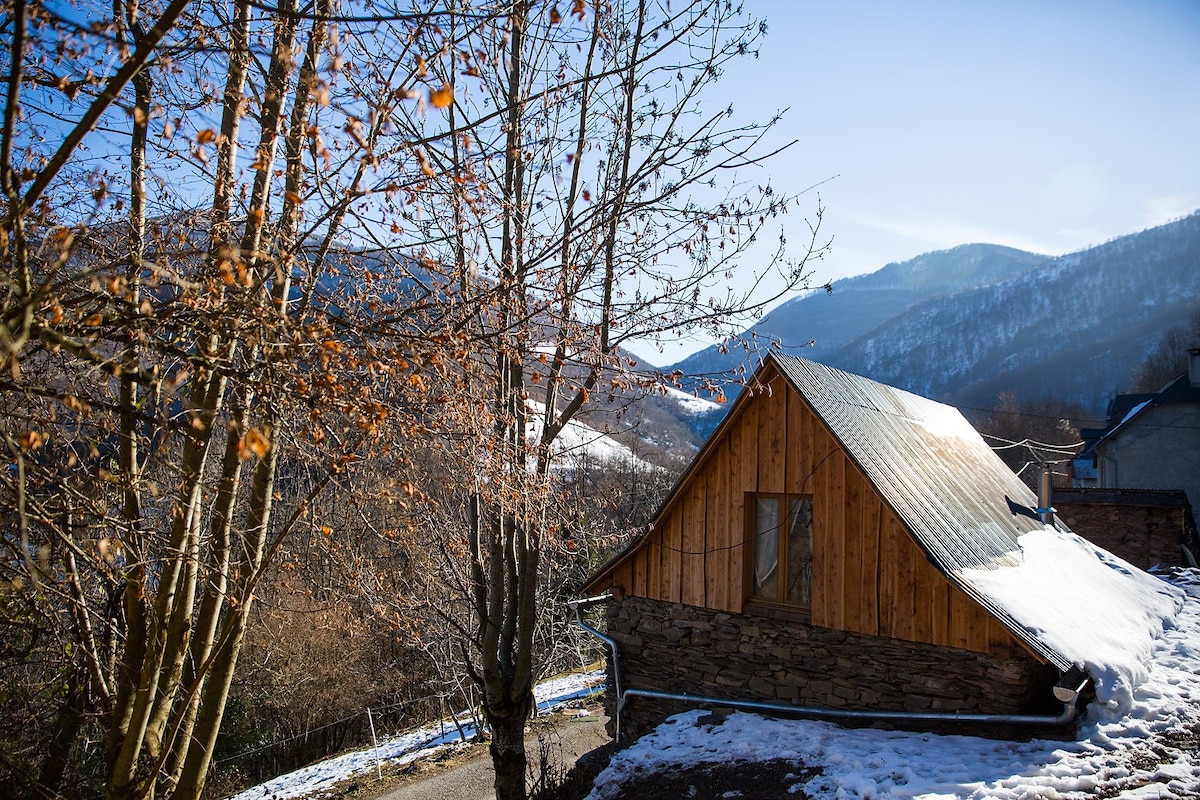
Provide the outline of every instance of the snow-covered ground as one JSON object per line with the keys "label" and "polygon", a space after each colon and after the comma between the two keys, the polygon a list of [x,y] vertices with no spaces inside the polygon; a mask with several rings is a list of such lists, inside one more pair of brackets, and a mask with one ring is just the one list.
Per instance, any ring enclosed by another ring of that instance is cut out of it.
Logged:
{"label": "snow-covered ground", "polygon": [[[467,746],[462,737],[473,737],[477,730],[468,718],[460,718],[459,724],[464,734],[449,719],[412,731],[380,740],[378,748],[367,748],[343,754],[275,778],[237,794],[230,800],[287,800],[291,798],[316,798],[339,783],[351,777],[375,772],[376,764],[401,766],[433,755],[447,748]],[[603,688],[604,670],[593,670],[552,679],[541,683],[534,689],[539,710],[544,711],[574,700],[592,695]]]}
{"label": "snow-covered ground", "polygon": [[[1038,740],[1022,742],[866,729],[850,730],[827,722],[778,720],[737,711],[719,725],[698,724],[702,710],[677,715],[640,741],[617,753],[598,779],[588,800],[614,800],[622,795],[622,785],[633,776],[706,764],[752,764],[757,761],[787,759],[824,770],[819,776],[793,785],[813,797],[850,798],[979,798],[1071,800],[1100,796],[1132,799],[1200,798],[1200,755],[1195,750],[1200,731],[1200,571],[1190,569],[1172,580],[1186,594],[1182,608],[1156,641],[1146,666],[1145,677],[1126,703],[1091,703],[1073,742]],[[237,794],[235,800],[280,800],[316,797],[346,778],[375,771],[376,750],[369,748],[333,758]],[[386,764],[402,765],[461,743],[457,729],[448,721],[381,741],[377,757]],[[595,693],[604,675],[600,670],[544,682],[536,689],[540,709]]]}
{"label": "snow-covered ground", "polygon": [[[746,713],[733,713],[720,725],[698,724],[705,712],[693,711],[675,716],[631,747],[617,753],[597,780],[588,800],[615,800],[630,776],[707,764],[746,764],[773,759],[791,759],[805,766],[823,768],[822,775],[781,788],[781,792],[802,790],[812,797],[851,798],[1086,798],[1099,796],[1133,798],[1200,798],[1200,755],[1196,751],[1196,737],[1200,735],[1200,572],[1189,570],[1172,579],[1186,594],[1183,606],[1154,645],[1142,684],[1133,689],[1129,703],[1092,703],[1072,742],[1037,740],[1022,742],[866,729],[849,730],[826,722],[777,720]],[[1175,746],[1187,739],[1190,749]]]}

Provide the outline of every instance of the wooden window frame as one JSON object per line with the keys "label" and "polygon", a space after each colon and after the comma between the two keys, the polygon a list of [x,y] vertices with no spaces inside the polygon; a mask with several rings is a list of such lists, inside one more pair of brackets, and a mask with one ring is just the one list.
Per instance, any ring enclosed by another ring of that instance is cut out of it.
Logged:
{"label": "wooden window frame", "polygon": [[[811,503],[815,502],[812,494],[804,494],[773,492],[745,492],[744,540],[746,556],[744,560],[744,604],[747,609],[758,611],[768,616],[806,619],[811,615],[812,593],[810,588],[809,602],[805,604],[786,601],[787,579],[779,580],[779,588],[774,599],[755,595],[755,570],[757,527],[757,500],[765,498],[777,499],[780,517],[786,519],[788,507],[792,501],[807,500]],[[787,574],[789,537],[781,534],[777,539],[777,568],[782,576]],[[781,523],[780,530],[785,526]]]}

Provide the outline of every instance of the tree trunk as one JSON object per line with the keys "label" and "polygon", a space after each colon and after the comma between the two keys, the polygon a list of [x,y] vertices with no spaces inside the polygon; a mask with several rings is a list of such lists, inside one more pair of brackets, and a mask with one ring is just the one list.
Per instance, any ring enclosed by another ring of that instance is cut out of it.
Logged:
{"label": "tree trunk", "polygon": [[484,703],[492,736],[489,749],[495,772],[494,784],[497,800],[526,800],[527,756],[525,746],[525,724],[532,709],[533,699],[532,692],[527,690],[514,701],[503,703]]}
{"label": "tree trunk", "polygon": [[62,787],[63,778],[69,762],[70,752],[84,721],[84,697],[78,676],[72,676],[69,680],[66,689],[67,695],[60,710],[58,730],[55,739],[50,743],[46,757],[42,765],[37,787],[29,792],[29,797],[57,797]]}

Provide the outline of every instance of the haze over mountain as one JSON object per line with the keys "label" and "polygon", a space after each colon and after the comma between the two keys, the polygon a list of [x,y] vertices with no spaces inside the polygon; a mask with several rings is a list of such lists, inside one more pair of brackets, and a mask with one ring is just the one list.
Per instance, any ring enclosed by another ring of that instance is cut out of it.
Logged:
{"label": "haze over mountain", "polygon": [[1004,390],[1032,400],[1048,397],[1076,403],[1100,413],[1113,393],[1128,389],[1132,373],[1161,332],[1178,323],[1200,305],[1200,211],[1179,220],[1057,258],[989,244],[969,244],[888,265],[873,273],[836,282],[832,294],[814,293],[783,303],[724,351],[714,345],[671,366],[691,376],[754,370],[761,354],[775,341],[783,350],[957,405],[978,408],[990,407]]}

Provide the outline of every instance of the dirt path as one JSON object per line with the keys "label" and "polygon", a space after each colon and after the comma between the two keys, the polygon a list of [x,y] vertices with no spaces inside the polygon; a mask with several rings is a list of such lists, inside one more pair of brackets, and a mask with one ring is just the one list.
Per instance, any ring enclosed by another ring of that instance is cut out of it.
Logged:
{"label": "dirt path", "polygon": [[[485,744],[471,749],[463,756],[452,761],[421,764],[414,773],[374,795],[375,800],[494,800],[492,764]],[[588,716],[554,715],[540,722],[526,740],[527,752],[531,763],[537,760],[544,740],[556,774],[564,775],[582,755],[608,744],[610,740],[605,730],[606,719],[598,708],[592,708]]]}

